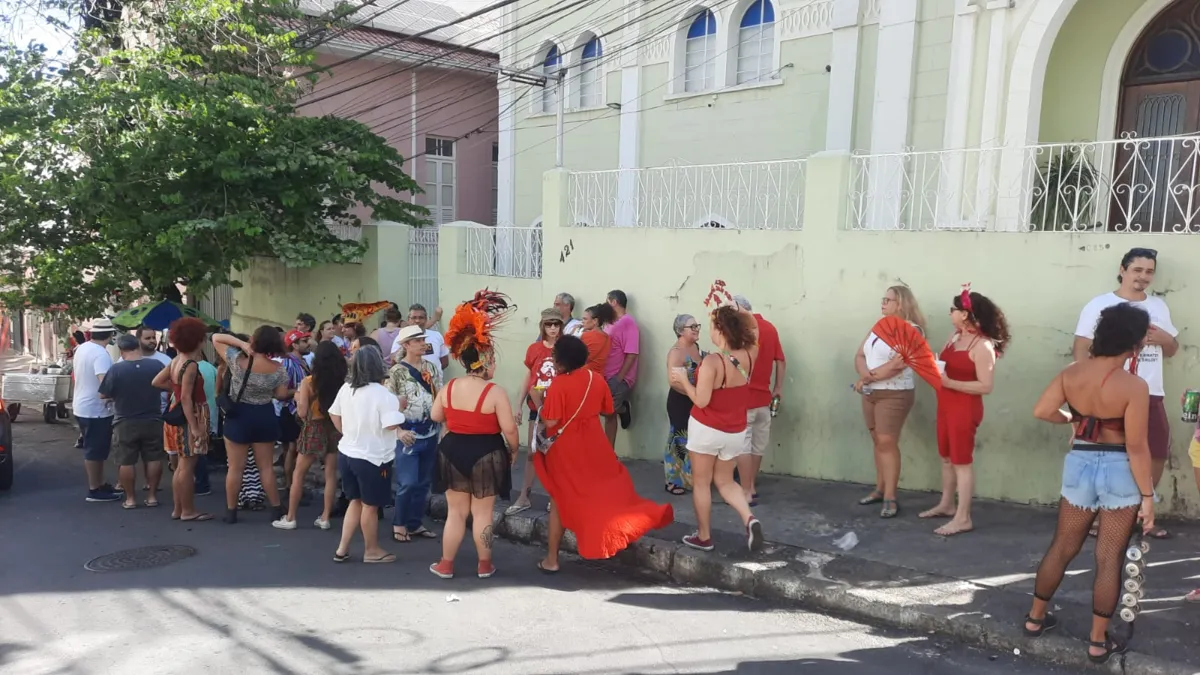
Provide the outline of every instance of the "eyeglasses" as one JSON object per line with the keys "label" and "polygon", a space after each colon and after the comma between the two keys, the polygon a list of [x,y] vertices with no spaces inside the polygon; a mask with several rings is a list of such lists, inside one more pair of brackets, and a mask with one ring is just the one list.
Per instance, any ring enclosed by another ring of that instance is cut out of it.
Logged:
{"label": "eyeglasses", "polygon": [[684,329],[689,330],[696,330],[696,331],[700,330],[701,326],[698,322],[695,324],[686,325],[685,324]]}
{"label": "eyeglasses", "polygon": [[892,302],[898,302],[898,300],[893,298],[885,297],[884,296],[881,300],[881,304],[886,304]]}

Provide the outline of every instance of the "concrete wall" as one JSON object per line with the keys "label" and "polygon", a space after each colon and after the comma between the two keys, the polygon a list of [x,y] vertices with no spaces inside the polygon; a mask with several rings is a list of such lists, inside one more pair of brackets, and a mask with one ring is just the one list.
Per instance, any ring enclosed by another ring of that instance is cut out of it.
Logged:
{"label": "concrete wall", "polygon": [[375,224],[364,227],[364,237],[370,245],[361,264],[323,265],[307,268],[288,268],[274,258],[255,258],[248,269],[233,278],[244,285],[233,290],[232,331],[249,333],[259,326],[266,324],[290,327],[299,313],[308,312],[321,321],[340,313],[343,303],[391,300],[403,305],[406,301],[409,285],[408,227],[396,224]]}
{"label": "concrete wall", "polygon": [[[704,317],[702,300],[714,278],[747,295],[779,329],[789,362],[784,409],[775,422],[767,467],[770,472],[866,483],[874,480],[869,438],[863,426],[858,395],[850,391],[855,350],[878,316],[879,299],[888,284],[910,284],[929,317],[933,346],[940,347],[951,331],[946,308],[961,284],[968,281],[1006,310],[1015,340],[997,367],[996,391],[986,399],[986,418],[979,432],[976,463],[980,496],[1019,502],[1055,503],[1070,432],[1032,419],[1031,406],[1055,373],[1068,362],[1077,313],[1091,297],[1112,289],[1121,254],[1130,247],[1150,244],[1145,236],[1053,233],[857,232],[838,229],[844,215],[848,161],[843,157],[818,157],[809,161],[805,231],[741,231],[563,227],[569,211],[561,172],[545,175],[545,257],[541,280],[510,279],[462,274],[463,232],[446,229],[442,238],[440,293],[446,306],[486,286],[510,292],[521,310],[502,335],[499,381],[512,390],[520,384],[522,353],[532,334],[536,314],[558,291],[571,291],[582,305],[598,302],[613,288],[625,289],[642,330],[642,353],[632,429],[619,435],[619,454],[657,460],[665,443],[666,353],[674,339],[670,324],[678,312]],[[1200,327],[1200,292],[1185,281],[1200,250],[1197,238],[1180,236],[1155,245],[1161,252],[1156,288],[1170,304],[1183,348],[1168,364],[1166,378],[1174,438],[1170,468],[1161,486],[1167,510],[1197,516],[1200,506],[1186,451],[1192,428],[1179,421],[1175,402],[1180,391],[1200,380],[1200,352],[1192,332]],[[935,398],[923,385],[902,439],[904,488],[934,490],[940,486],[934,429]],[[575,252],[561,261],[558,254],[569,241]]]}

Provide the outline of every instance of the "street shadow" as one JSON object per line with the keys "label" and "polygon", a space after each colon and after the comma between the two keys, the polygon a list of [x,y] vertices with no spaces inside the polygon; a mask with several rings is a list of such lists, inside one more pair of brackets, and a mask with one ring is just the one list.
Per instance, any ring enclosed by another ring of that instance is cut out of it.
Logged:
{"label": "street shadow", "polygon": [[744,612],[764,612],[777,611],[779,606],[729,593],[704,589],[684,589],[673,593],[631,591],[620,593],[608,599],[610,603],[655,610],[692,612],[701,611],[729,611],[731,599],[737,601],[736,610]]}

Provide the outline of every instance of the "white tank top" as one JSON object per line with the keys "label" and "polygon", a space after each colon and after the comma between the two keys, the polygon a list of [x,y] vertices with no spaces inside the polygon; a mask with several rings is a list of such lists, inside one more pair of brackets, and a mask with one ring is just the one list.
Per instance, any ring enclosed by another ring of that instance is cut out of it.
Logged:
{"label": "white tank top", "polygon": [[[868,370],[873,370],[882,366],[897,356],[896,352],[884,341],[871,332],[862,348],[865,357]],[[871,383],[870,388],[878,390],[911,390],[915,388],[914,375],[911,369],[906,367],[901,373],[889,379]]]}

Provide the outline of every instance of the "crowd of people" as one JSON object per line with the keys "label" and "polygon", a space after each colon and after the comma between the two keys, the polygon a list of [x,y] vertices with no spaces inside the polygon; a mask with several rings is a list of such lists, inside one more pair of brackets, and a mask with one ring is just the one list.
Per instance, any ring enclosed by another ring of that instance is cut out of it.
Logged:
{"label": "crowd of people", "polygon": [[[508,514],[529,510],[536,480],[549,492],[549,551],[538,567],[548,575],[559,571],[559,547],[565,529],[574,532],[583,558],[606,558],[673,520],[672,507],[641,498],[613,450],[618,432],[632,425],[640,355],[640,331],[624,292],[615,290],[576,317],[575,298],[562,292],[541,315],[523,359],[524,375],[512,395],[495,381],[494,332],[514,310],[503,295],[485,290],[457,306],[442,335],[441,314],[413,304],[406,317],[392,304],[380,327],[368,335],[364,322],[388,303],[352,308],[321,324],[302,313],[291,330],[262,325],[251,337],[218,333],[210,337],[220,367],[203,359],[208,327],[198,319],[182,318],[169,327],[170,356],[158,352],[153,330],[118,337],[121,360],[114,364],[105,348],[117,331],[101,319],[75,355],[75,414],[79,419],[90,501],[122,501],[125,508],[138,508],[134,470],[143,465],[147,493],[140,506],[155,506],[165,463],[172,469],[173,518],[190,522],[214,518],[195,507],[195,496],[207,493],[207,460],[220,449],[227,464],[225,522],[237,523],[239,510],[271,507],[276,529],[296,530],[306,476],[319,461],[324,467],[324,504],[314,527],[328,530],[339,513],[345,517],[334,561],[349,561],[351,541],[361,532],[364,563],[395,561],[377,534],[384,507],[393,507],[392,542],[439,538],[424,521],[430,492],[446,493],[448,509],[440,557],[430,572],[449,579],[471,515],[480,577],[492,576],[493,504],[511,498],[521,431],[531,452]],[[1074,424],[1073,445],[1065,461],[1059,529],[1040,569],[1025,632],[1039,636],[1057,622],[1046,609],[1067,565],[1089,534],[1098,537],[1095,617],[1089,654],[1099,660],[1121,650],[1103,636],[1113,610],[1124,545],[1139,521],[1147,537],[1171,536],[1154,523],[1155,490],[1169,452],[1169,428],[1163,398],[1162,363],[1179,349],[1165,301],[1147,293],[1155,272],[1157,252],[1138,248],[1121,259],[1117,290],[1095,298],[1083,310],[1075,332],[1074,363],[1055,378],[1034,411],[1043,421]],[[752,512],[759,499],[756,483],[786,380],[786,360],[776,327],[718,281],[709,292],[706,324],[685,313],[673,319],[676,340],[666,354],[668,432],[663,454],[664,490],[671,495],[691,494],[697,527],[682,543],[712,551],[712,487],[740,517],[751,551],[763,545],[763,525]],[[882,519],[899,516],[900,439],[921,378],[937,392],[936,438],[942,465],[942,499],[918,518],[948,520],[934,531],[946,537],[970,533],[975,439],[998,363],[1012,340],[1005,314],[990,298],[966,287],[948,303],[952,330],[940,352],[928,348],[925,317],[910,288],[888,287],[881,301],[881,319],[856,349],[854,385],[874,447],[876,486],[859,504],[880,504]],[[113,445],[121,488],[106,484],[103,467]],[[1200,435],[1190,450],[1200,483]],[[284,479],[275,481],[276,448]]]}

